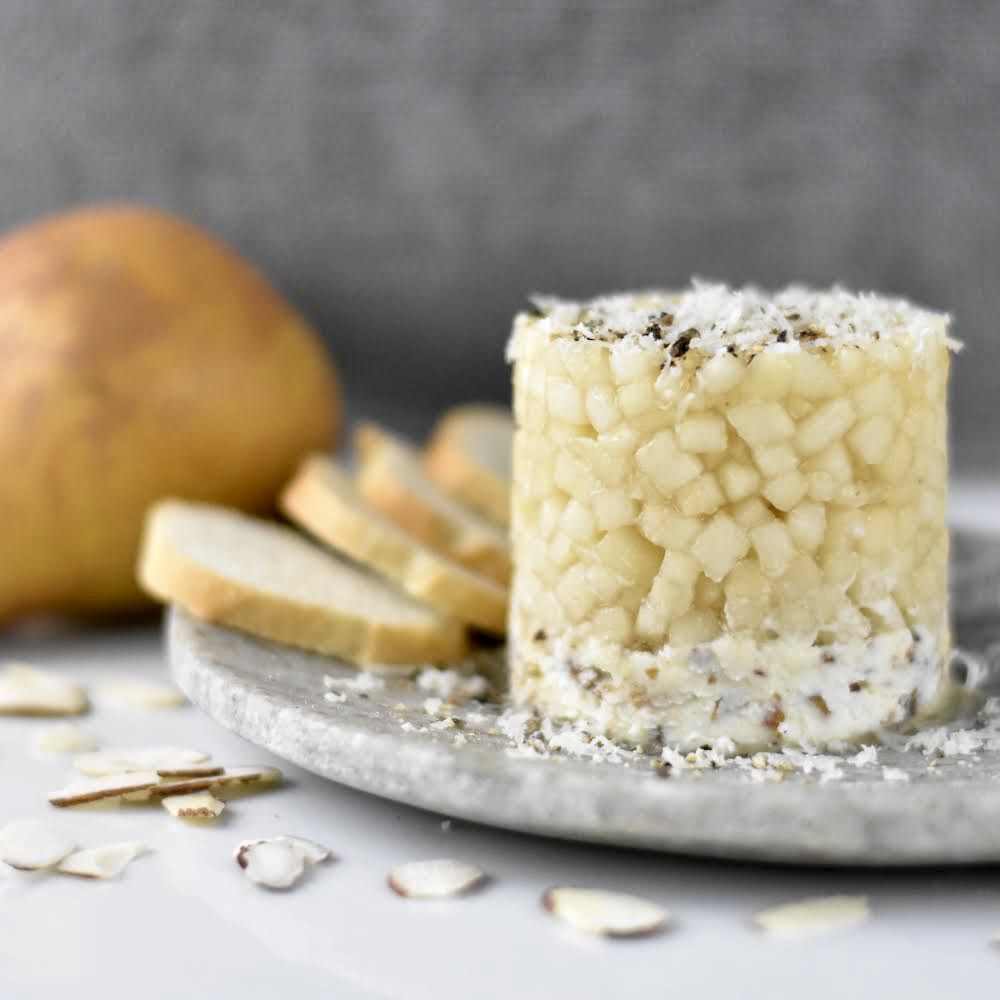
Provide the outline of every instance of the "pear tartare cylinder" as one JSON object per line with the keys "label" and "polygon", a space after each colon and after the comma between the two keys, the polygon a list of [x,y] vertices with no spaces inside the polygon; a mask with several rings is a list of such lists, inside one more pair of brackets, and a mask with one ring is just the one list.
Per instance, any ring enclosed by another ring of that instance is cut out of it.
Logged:
{"label": "pear tartare cylinder", "polygon": [[698,283],[684,291],[614,295],[581,302],[542,298],[516,317],[508,352],[513,365],[515,422],[512,517],[514,567],[508,632],[513,696],[519,705],[631,746],[691,748],[728,739],[740,750],[785,745],[843,749],[940,713],[954,691],[949,675],[946,391],[950,346],[947,316],[877,295],[791,287],[775,293]]}

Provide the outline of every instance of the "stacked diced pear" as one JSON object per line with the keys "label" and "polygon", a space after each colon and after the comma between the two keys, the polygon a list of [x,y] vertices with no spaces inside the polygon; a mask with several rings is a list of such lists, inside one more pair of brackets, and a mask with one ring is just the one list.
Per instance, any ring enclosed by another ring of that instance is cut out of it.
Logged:
{"label": "stacked diced pear", "polygon": [[[513,529],[515,572],[511,619],[515,691],[554,714],[589,716],[613,736],[625,727],[621,715],[601,709],[592,683],[577,705],[572,684],[552,684],[546,673],[601,670],[605,697],[653,707],[645,721],[655,722],[657,695],[698,693],[676,682],[704,646],[719,682],[728,675],[722,639],[739,641],[740,675],[750,654],[756,670],[810,683],[821,664],[861,702],[873,681],[871,655],[853,678],[847,659],[863,660],[877,638],[891,636],[903,670],[914,664],[914,636],[927,637],[938,676],[947,648],[946,416],[947,340],[943,316],[931,336],[914,337],[905,329],[842,341],[819,330],[731,347],[723,338],[700,350],[697,329],[678,334],[657,325],[657,335],[586,336],[579,327],[525,314],[515,324],[515,447]],[[780,689],[772,682],[739,688],[744,720],[754,715],[773,740],[805,742],[780,724],[798,695],[818,717],[805,728],[835,739],[827,693]],[[902,721],[878,706],[885,719],[852,710],[848,739],[876,722]],[[772,672],[768,659],[795,657]],[[716,705],[714,733],[726,732]],[[650,654],[631,659],[614,652]]]}

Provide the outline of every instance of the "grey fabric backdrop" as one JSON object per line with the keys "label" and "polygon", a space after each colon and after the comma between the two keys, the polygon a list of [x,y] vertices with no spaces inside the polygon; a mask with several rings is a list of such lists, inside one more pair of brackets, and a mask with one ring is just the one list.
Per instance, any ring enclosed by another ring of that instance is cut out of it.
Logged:
{"label": "grey fabric backdrop", "polygon": [[85,200],[128,197],[161,203],[213,228],[259,261],[319,324],[341,363],[355,411],[384,412],[410,405],[426,419],[436,404],[473,395],[502,398],[508,389],[501,353],[510,316],[530,289],[582,294],[631,285],[682,282],[693,272],[735,281],[835,280],[903,293],[954,312],[957,333],[969,343],[954,380],[955,448],[962,465],[997,469],[997,398],[1000,231],[1000,4],[995,2],[746,0],[465,3],[455,0],[325,2],[321,0],[128,2],[124,0],[7,0],[0,9],[0,223],[8,225]]}

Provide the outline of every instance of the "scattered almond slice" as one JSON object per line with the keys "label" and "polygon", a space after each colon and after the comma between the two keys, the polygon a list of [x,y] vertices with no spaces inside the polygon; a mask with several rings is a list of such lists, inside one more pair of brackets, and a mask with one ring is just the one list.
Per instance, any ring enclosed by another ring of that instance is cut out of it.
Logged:
{"label": "scattered almond slice", "polygon": [[157,785],[161,778],[154,771],[123,773],[80,779],[71,783],[64,788],[50,794],[49,803],[61,807],[73,806],[106,799],[123,798],[144,789]]}
{"label": "scattered almond slice", "polygon": [[34,740],[36,748],[44,752],[59,753],[79,752],[92,750],[98,745],[95,739],[81,730],[74,723],[63,723],[47,727],[37,732]]}
{"label": "scattered almond slice", "polygon": [[29,819],[9,821],[0,831],[0,861],[16,869],[30,871],[52,867],[74,850],[75,843],[40,821]]}
{"label": "scattered almond slice", "polygon": [[213,819],[219,816],[225,808],[225,803],[217,798],[207,791],[201,791],[184,794],[167,796],[161,799],[161,804],[172,816],[182,819]]}
{"label": "scattered almond slice", "polygon": [[788,939],[799,939],[834,931],[866,921],[870,916],[866,896],[833,895],[825,897],[816,897],[782,905],[759,912],[752,917],[753,923],[771,935]]}
{"label": "scattered almond slice", "polygon": [[239,767],[224,770],[218,774],[164,779],[151,786],[145,786],[126,796],[127,801],[145,801],[194,792],[210,790],[217,795],[239,791],[252,791],[279,783],[282,776],[278,769],[269,767]]}
{"label": "scattered almond slice", "polygon": [[146,847],[140,842],[128,841],[79,850],[62,859],[55,868],[59,873],[94,879],[107,879],[117,877],[130,862],[144,851]]}
{"label": "scattered almond slice", "polygon": [[225,769],[220,765],[206,764],[193,764],[189,766],[172,766],[158,767],[157,772],[161,778],[190,778],[209,777],[223,774]]}
{"label": "scattered almond slice", "polygon": [[242,842],[238,847],[235,855],[237,863],[245,872],[250,880],[265,887],[279,889],[289,888],[299,880],[307,867],[325,860],[331,856],[327,847],[301,837],[281,836]]}
{"label": "scattered almond slice", "polygon": [[71,716],[85,713],[89,707],[89,702],[82,688],[66,680],[21,664],[10,663],[0,673],[0,715],[33,716]]}
{"label": "scattered almond slice", "polygon": [[390,888],[400,896],[416,899],[440,899],[467,893],[481,884],[486,876],[482,870],[467,863],[450,858],[406,863],[398,866],[391,871],[387,880]]}
{"label": "scattered almond slice", "polygon": [[592,889],[569,887],[554,887],[543,893],[542,902],[546,910],[581,931],[610,938],[623,938],[649,935],[661,930],[669,921],[670,915],[664,908],[648,900],[628,894]]}
{"label": "scattered almond slice", "polygon": [[177,775],[182,770],[208,761],[210,755],[200,751],[168,746],[103,750],[79,756],[73,760],[73,767],[81,773],[93,777],[139,771],[165,771]]}
{"label": "scattered almond slice", "polygon": [[139,707],[156,710],[177,708],[187,704],[187,700],[177,687],[167,682],[136,678],[121,678],[110,681],[106,681],[99,685],[98,690],[101,695]]}

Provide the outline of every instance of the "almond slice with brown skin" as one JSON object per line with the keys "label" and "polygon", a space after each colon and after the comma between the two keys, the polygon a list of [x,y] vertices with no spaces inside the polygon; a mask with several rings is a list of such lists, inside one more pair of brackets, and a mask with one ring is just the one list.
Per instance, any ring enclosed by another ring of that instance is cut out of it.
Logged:
{"label": "almond slice with brown skin", "polygon": [[189,766],[172,766],[160,767],[156,769],[161,778],[193,778],[210,777],[224,774],[225,769],[220,765],[207,764],[193,764]]}
{"label": "almond slice with brown skin", "polygon": [[144,787],[126,797],[131,802],[144,801],[205,790],[210,790],[217,795],[242,791],[247,792],[261,790],[279,783],[282,776],[278,769],[269,767],[249,767],[228,768],[217,774],[163,779],[153,786]]}
{"label": "almond slice with brown skin", "polygon": [[467,893],[480,886],[486,877],[482,870],[468,863],[452,859],[437,859],[406,863],[398,866],[391,871],[387,880],[389,887],[400,896],[413,899],[442,899]]}
{"label": "almond slice with brown skin", "polygon": [[577,929],[591,934],[612,938],[640,937],[658,932],[666,926],[670,918],[669,912],[654,902],[633,895],[594,889],[561,886],[551,888],[543,894],[542,902],[545,909]]}
{"label": "almond slice with brown skin", "polygon": [[[208,761],[210,755],[201,751],[171,746],[152,746],[150,747],[110,748],[78,756],[73,761],[73,767],[81,773],[93,777],[139,771],[168,771],[176,774],[182,769],[196,766],[201,767]],[[221,772],[221,768],[216,768],[215,773]]]}
{"label": "almond slice with brown skin", "polygon": [[55,868],[59,873],[94,879],[107,879],[117,877],[128,864],[146,850],[142,842],[128,841],[79,850],[62,859]]}
{"label": "almond slice with brown skin", "polygon": [[12,662],[0,670],[0,715],[31,716],[71,716],[85,713],[90,706],[82,687],[47,672]]}
{"label": "almond slice with brown skin", "polygon": [[834,895],[825,897],[815,897],[774,907],[757,913],[751,918],[753,923],[770,935],[787,939],[802,939],[838,930],[867,921],[870,915],[866,896]]}
{"label": "almond slice with brown skin", "polygon": [[10,822],[0,829],[0,861],[18,870],[31,871],[48,868],[59,862],[75,849],[74,842],[46,824],[32,819],[19,819]]}
{"label": "almond slice with brown skin", "polygon": [[250,880],[266,888],[279,889],[290,888],[301,878],[307,867],[324,861],[331,857],[329,849],[322,845],[304,838],[283,835],[276,837],[245,841],[238,845],[235,856],[238,865],[243,869]]}
{"label": "almond slice with brown skin", "polygon": [[50,794],[49,803],[61,807],[74,806],[106,799],[125,798],[156,785],[161,780],[154,771],[123,773],[77,780],[64,788]]}
{"label": "almond slice with brown skin", "polygon": [[181,819],[210,820],[219,816],[225,808],[225,803],[206,791],[167,796],[160,800],[163,807],[173,816]]}

